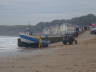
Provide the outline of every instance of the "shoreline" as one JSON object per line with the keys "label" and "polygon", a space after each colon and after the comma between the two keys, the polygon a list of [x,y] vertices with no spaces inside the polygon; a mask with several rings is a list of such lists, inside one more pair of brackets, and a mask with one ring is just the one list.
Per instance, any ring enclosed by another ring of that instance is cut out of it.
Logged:
{"label": "shoreline", "polygon": [[[88,40],[83,40],[84,38],[77,38],[81,41],[79,41],[79,44],[75,45],[63,45],[63,44],[59,42],[52,45],[47,48],[38,49],[33,51],[29,49],[27,52],[27,50],[23,50],[22,53],[14,56],[4,57],[6,58],[0,58],[0,72],[96,72],[96,37],[94,36],[88,35]],[[79,36],[82,37],[86,37],[86,33],[85,35]],[[83,39],[81,40],[79,39]]]}

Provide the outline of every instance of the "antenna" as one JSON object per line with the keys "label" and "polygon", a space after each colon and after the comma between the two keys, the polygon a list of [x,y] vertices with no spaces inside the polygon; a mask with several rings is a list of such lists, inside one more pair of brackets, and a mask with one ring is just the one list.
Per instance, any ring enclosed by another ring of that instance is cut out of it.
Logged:
{"label": "antenna", "polygon": [[26,29],[28,31],[32,30],[31,29],[31,23],[32,22],[28,21],[28,25]]}

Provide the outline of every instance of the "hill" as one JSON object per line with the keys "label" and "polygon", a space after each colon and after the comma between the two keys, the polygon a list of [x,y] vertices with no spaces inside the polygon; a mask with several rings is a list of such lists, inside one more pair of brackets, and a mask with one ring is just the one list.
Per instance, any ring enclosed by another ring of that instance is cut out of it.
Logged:
{"label": "hill", "polygon": [[[89,14],[84,16],[79,17],[71,18],[73,19],[69,19],[65,20],[67,19],[58,20],[54,20],[50,22],[41,22],[37,24],[34,26],[30,26],[30,27],[32,31],[32,32],[36,34],[37,33],[42,33],[43,29],[47,27],[53,26],[53,27],[57,25],[62,25],[60,24],[68,23],[81,26],[88,26],[93,23],[96,23],[96,16],[93,14]],[[17,25],[7,26],[1,25],[0,28],[0,35],[7,36],[17,36],[19,32],[21,32],[25,31],[25,29],[29,26],[27,25]]]}

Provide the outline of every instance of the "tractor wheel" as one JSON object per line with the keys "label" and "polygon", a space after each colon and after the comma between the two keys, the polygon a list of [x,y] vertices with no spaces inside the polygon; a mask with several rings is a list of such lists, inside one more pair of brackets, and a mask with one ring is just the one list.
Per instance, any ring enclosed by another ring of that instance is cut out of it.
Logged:
{"label": "tractor wheel", "polygon": [[78,43],[76,39],[75,42],[76,45]]}
{"label": "tractor wheel", "polygon": [[73,43],[74,42],[69,42],[69,45],[72,45]]}
{"label": "tractor wheel", "polygon": [[68,43],[64,42],[62,43],[65,45]]}

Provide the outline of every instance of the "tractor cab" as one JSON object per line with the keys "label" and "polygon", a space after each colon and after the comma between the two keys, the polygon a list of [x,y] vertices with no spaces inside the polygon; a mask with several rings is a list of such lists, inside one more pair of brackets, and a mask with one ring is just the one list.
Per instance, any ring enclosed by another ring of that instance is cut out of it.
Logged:
{"label": "tractor cab", "polygon": [[77,40],[76,40],[74,35],[72,34],[65,34],[63,38],[63,44],[66,45],[67,44],[72,45],[73,43],[77,44]]}

